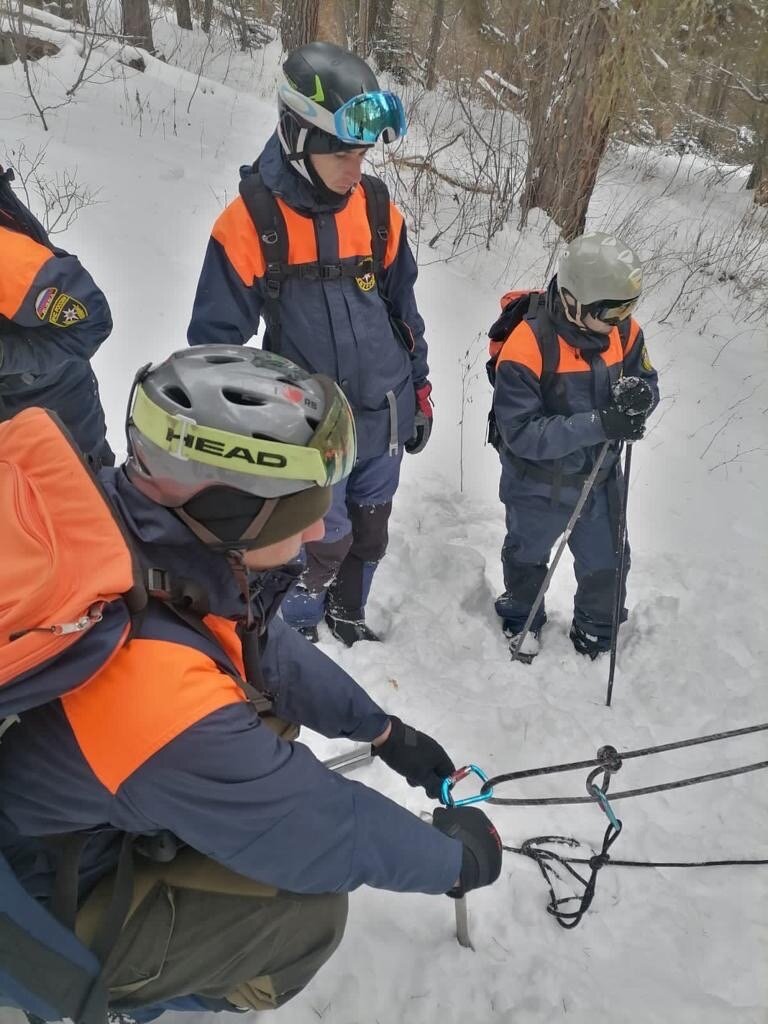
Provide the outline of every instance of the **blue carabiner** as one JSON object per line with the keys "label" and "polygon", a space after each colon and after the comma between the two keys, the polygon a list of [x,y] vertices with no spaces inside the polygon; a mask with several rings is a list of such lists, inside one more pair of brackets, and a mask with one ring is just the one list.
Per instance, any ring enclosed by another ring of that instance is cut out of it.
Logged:
{"label": "blue carabiner", "polygon": [[616,816],[606,794],[596,784],[591,784],[590,790],[592,795],[596,798],[607,817],[617,833],[621,831],[622,827],[622,822]]}
{"label": "blue carabiner", "polygon": [[451,796],[451,791],[456,784],[471,774],[477,775],[484,783],[488,781],[487,775],[477,765],[469,764],[457,770],[451,775],[444,779],[442,783],[440,798],[442,804],[447,807],[469,805],[486,801],[492,797],[493,791],[492,787],[486,792],[456,800]]}

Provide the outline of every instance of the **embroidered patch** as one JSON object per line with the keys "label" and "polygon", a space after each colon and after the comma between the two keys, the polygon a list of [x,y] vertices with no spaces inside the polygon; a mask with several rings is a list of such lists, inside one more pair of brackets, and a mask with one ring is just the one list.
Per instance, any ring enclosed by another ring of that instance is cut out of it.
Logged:
{"label": "embroidered patch", "polygon": [[58,292],[57,287],[49,287],[42,290],[38,295],[35,301],[35,311],[39,319],[43,320],[45,319],[51,304]]}
{"label": "embroidered patch", "polygon": [[647,349],[644,344],[641,355],[641,364],[644,370],[648,372],[653,372],[654,368],[651,362]]}
{"label": "embroidered patch", "polygon": [[359,277],[356,277],[355,280],[358,286],[362,291],[367,292],[371,291],[375,287],[376,281],[375,275],[373,272],[369,272]]}
{"label": "embroidered patch", "polygon": [[88,315],[87,310],[82,303],[66,293],[61,293],[51,307],[48,320],[53,326],[68,327],[75,323],[85,320]]}

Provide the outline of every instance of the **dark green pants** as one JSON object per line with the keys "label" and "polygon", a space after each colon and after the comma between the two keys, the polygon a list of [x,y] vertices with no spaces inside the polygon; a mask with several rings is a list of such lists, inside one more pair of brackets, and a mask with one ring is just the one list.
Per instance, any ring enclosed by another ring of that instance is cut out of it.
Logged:
{"label": "dark green pants", "polygon": [[[259,1010],[277,1008],[301,990],[336,949],[343,935],[347,914],[347,894],[302,895],[278,890],[240,876],[190,849],[185,849],[168,865],[137,861],[132,908],[106,966],[110,1007],[128,1009],[157,1004],[177,996],[194,994],[211,999],[226,999],[236,1007]],[[111,897],[112,879],[107,878],[96,888],[78,915],[77,934],[88,943]]]}

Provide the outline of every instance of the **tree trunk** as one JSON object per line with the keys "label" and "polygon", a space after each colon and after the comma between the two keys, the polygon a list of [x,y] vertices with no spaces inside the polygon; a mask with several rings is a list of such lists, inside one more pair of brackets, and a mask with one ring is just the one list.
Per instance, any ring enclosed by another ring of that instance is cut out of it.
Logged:
{"label": "tree trunk", "polygon": [[426,90],[434,89],[437,78],[437,60],[445,8],[445,0],[434,0],[433,14],[428,49],[426,58],[425,79]]}
{"label": "tree trunk", "polygon": [[90,17],[88,7],[87,0],[73,0],[72,9],[72,15],[73,19],[83,26],[90,27]]}
{"label": "tree trunk", "polygon": [[323,0],[319,5],[316,35],[317,39],[347,48],[347,37],[342,0]]}
{"label": "tree trunk", "polygon": [[[528,212],[534,207],[545,210],[559,226],[565,239],[570,240],[583,232],[588,207],[600,163],[608,141],[611,122],[619,95],[625,50],[614,8],[597,9],[591,5],[581,13],[575,11],[568,44],[559,40],[537,47],[541,62],[532,71],[527,107],[529,127],[529,148],[522,202],[521,224],[525,224]],[[569,33],[568,25],[554,17],[547,24]],[[565,64],[552,57],[565,52]]]}
{"label": "tree trunk", "polygon": [[370,19],[372,49],[379,67],[383,70],[388,71],[395,70],[395,62],[393,50],[393,12],[394,0],[373,0]]}
{"label": "tree trunk", "polygon": [[123,22],[123,34],[130,37],[130,44],[146,49],[149,53],[154,53],[154,48],[148,0],[122,0]]}
{"label": "tree trunk", "polygon": [[232,0],[232,8],[238,28],[240,39],[240,48],[241,52],[247,52],[249,49],[249,34],[244,4],[244,0]]}
{"label": "tree trunk", "polygon": [[191,30],[193,26],[192,21],[190,4],[190,0],[175,0],[175,7],[177,18],[177,23],[180,28]]}
{"label": "tree trunk", "polygon": [[358,55],[364,58],[369,54],[369,23],[370,5],[369,0],[358,0],[358,18],[357,51]]}
{"label": "tree trunk", "polygon": [[213,0],[204,0],[201,21],[201,28],[204,33],[208,34],[210,31],[212,18]]}
{"label": "tree trunk", "polygon": [[317,39],[319,0],[283,0],[283,4],[280,25],[280,33],[283,50],[289,51]]}

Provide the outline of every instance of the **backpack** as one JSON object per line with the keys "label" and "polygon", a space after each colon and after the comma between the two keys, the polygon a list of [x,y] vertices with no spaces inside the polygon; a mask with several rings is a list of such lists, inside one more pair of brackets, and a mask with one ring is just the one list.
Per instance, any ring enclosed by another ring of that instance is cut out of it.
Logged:
{"label": "backpack", "polygon": [[[3,509],[3,554],[0,569],[0,739],[23,712],[56,699],[94,676],[129,639],[149,600],[161,600],[220,653],[212,654],[222,669],[233,676],[257,709],[265,704],[264,694],[245,684],[195,610],[191,586],[185,592],[184,581],[173,582],[161,569],[141,569],[129,534],[117,512],[55,414],[40,408],[27,408],[0,425],[0,505]],[[55,1021],[68,1017],[78,1024],[106,1024],[107,992],[101,976],[102,967],[120,931],[132,899],[132,846],[141,852],[146,838],[124,835],[110,904],[89,950],[73,933],[77,904],[79,857],[90,833],[84,832],[45,838],[57,871],[49,909],[24,890],[7,860],[0,854],[0,1006],[18,1006],[30,1016]],[[76,643],[80,658],[66,658]],[[249,671],[249,678],[257,678],[257,668]]]}
{"label": "backpack", "polygon": [[[556,384],[560,355],[560,344],[557,332],[546,307],[546,291],[533,291],[517,290],[506,293],[502,298],[502,312],[489,330],[489,358],[486,364],[486,371],[491,386],[495,387],[497,362],[504,344],[513,330],[523,321],[527,322],[537,340],[542,360],[542,368],[540,376],[540,389],[544,397]],[[502,443],[492,406],[488,415],[487,442],[498,450]],[[627,343],[631,321],[625,320],[618,327],[623,346]]]}
{"label": "backpack", "polygon": [[372,256],[364,259],[357,265],[313,262],[302,264],[289,264],[289,240],[284,217],[273,194],[263,183],[257,162],[253,165],[244,165],[240,170],[239,192],[256,229],[266,266],[265,283],[266,292],[264,315],[269,335],[269,348],[279,352],[280,326],[280,295],[283,282],[290,277],[311,280],[329,280],[373,274],[379,293],[386,305],[395,338],[411,355],[415,350],[415,342],[409,326],[392,313],[388,299],[379,287],[379,273],[382,268],[389,238],[390,198],[386,183],[372,175],[362,175],[360,184],[365,195],[367,215],[370,227]]}
{"label": "backpack", "polygon": [[44,227],[18,197],[11,187],[10,182],[16,178],[11,168],[4,170],[0,165],[0,226],[28,235],[34,240],[52,250],[53,246]]}

